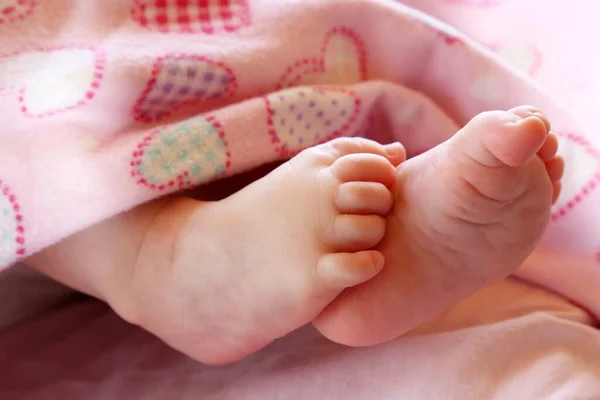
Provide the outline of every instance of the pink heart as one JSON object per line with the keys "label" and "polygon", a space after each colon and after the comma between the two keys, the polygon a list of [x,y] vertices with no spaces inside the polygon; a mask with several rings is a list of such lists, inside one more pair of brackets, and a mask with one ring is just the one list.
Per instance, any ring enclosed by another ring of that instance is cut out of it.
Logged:
{"label": "pink heart", "polygon": [[326,36],[319,56],[307,57],[297,61],[288,68],[280,78],[277,85],[279,90],[284,88],[320,84],[351,84],[366,80],[367,74],[366,52],[364,43],[356,32],[348,28],[338,27],[330,31]]}
{"label": "pink heart", "polygon": [[269,133],[276,148],[281,156],[286,157],[293,155],[305,148],[348,134],[355,124],[361,109],[361,100],[352,91],[344,89],[302,87],[281,91],[265,97],[268,116]]}
{"label": "pink heart", "polygon": [[0,181],[0,269],[9,266],[17,260],[25,255],[25,237],[24,239],[25,230],[22,224],[23,219],[20,213],[20,208],[15,195],[11,192],[10,188]]}
{"label": "pink heart", "polygon": [[37,4],[37,0],[0,0],[0,25],[20,21],[24,19],[32,14]]}
{"label": "pink heart", "polygon": [[5,55],[0,55],[0,92],[16,95],[21,105],[21,111],[25,114],[32,117],[39,117],[52,116],[58,113],[67,111],[83,105],[93,99],[100,87],[104,74],[106,59],[103,52],[86,46],[71,45],[17,52]]}
{"label": "pink heart", "polygon": [[135,178],[138,184],[144,185],[154,190],[179,189],[190,186],[203,184],[222,175],[231,164],[231,158],[222,125],[212,116],[199,116],[173,125],[155,130],[138,144],[131,161],[131,176]]}
{"label": "pink heart", "polygon": [[233,32],[249,25],[251,21],[248,0],[134,0],[134,5],[131,11],[132,19],[142,26],[148,29],[165,33],[169,32],[182,33],[199,33],[212,34],[222,32]]}
{"label": "pink heart", "polygon": [[160,58],[155,62],[150,78],[143,93],[136,103],[132,113],[135,120],[148,123],[160,120],[168,116],[175,110],[186,105],[195,104],[226,97],[233,95],[237,88],[237,81],[231,69],[224,64],[201,56],[185,55],[169,55]]}
{"label": "pink heart", "polygon": [[565,174],[562,183],[562,192],[557,202],[554,206],[551,220],[556,221],[563,217],[580,203],[600,185],[600,154],[585,138],[572,134],[558,134],[560,145],[560,152],[565,158]]}

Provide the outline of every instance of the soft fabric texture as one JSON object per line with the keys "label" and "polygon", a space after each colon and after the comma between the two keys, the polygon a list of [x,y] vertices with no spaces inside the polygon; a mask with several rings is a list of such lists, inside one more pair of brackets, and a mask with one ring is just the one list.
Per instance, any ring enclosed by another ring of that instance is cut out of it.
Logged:
{"label": "soft fabric texture", "polygon": [[[80,303],[15,326],[0,335],[1,398],[40,399],[63,396],[160,398],[425,398],[484,398],[555,399],[600,397],[599,335],[586,311],[600,316],[600,165],[599,102],[598,3],[555,0],[414,0],[401,3],[388,0],[312,0],[276,2],[268,0],[128,1],[0,0],[0,264],[4,267],[94,223],[168,192],[238,173],[338,135],[365,135],[381,141],[401,140],[413,156],[446,139],[477,112],[529,103],[541,108],[551,119],[567,162],[564,189],[543,242],[517,275],[561,297],[510,280],[481,292],[450,312],[459,323],[447,325],[443,317],[413,335],[373,349],[341,349],[302,331],[232,368],[205,368],[186,360],[137,330],[126,326],[96,303]],[[455,25],[462,33],[436,19]]]}
{"label": "soft fabric texture", "polygon": [[[589,326],[591,319],[585,312],[560,297],[509,279],[478,293],[414,332],[385,344],[369,348],[355,349],[332,344],[307,326],[237,364],[221,367],[204,366],[174,351],[146,332],[125,323],[100,302],[73,299],[26,320],[0,333],[0,398],[10,400],[98,399],[191,400],[328,399],[368,400],[376,399],[445,400],[450,399],[473,400],[489,399],[550,400],[596,399],[600,397],[600,333]],[[26,281],[18,287],[29,288],[31,281]]]}
{"label": "soft fabric texture", "polygon": [[[483,110],[504,109],[523,104],[534,104],[550,116],[568,165],[563,193],[554,210],[553,222],[538,252],[531,257],[520,275],[570,298],[600,315],[600,298],[594,288],[600,284],[600,270],[596,255],[600,242],[600,216],[598,184],[600,156],[581,126],[526,76],[508,68],[485,47],[425,15],[393,1],[310,1],[274,3],[268,0],[91,2],[57,1],[47,2],[2,2],[4,19],[0,27],[0,109],[0,162],[0,264],[6,266],[92,224],[161,195],[237,173],[294,154],[304,148],[338,136],[365,135],[381,141],[401,140],[412,155],[423,151],[454,134],[467,120]],[[515,57],[530,74],[540,67],[537,52],[524,46],[489,43],[507,57]],[[469,5],[503,8],[504,2],[477,1]]]}

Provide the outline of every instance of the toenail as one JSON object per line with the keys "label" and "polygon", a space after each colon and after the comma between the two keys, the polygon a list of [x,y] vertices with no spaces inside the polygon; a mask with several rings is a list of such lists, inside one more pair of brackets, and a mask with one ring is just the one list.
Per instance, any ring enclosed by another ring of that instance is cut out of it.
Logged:
{"label": "toenail", "polygon": [[510,112],[508,117],[511,119],[508,122],[511,124],[519,124],[524,118],[519,115],[511,113]]}
{"label": "toenail", "polygon": [[530,117],[535,117],[539,119],[543,122],[545,126],[547,131],[549,132],[551,127],[551,124],[547,116],[542,112],[534,108],[529,110],[528,110],[522,115],[523,119],[526,119]]}
{"label": "toenail", "polygon": [[538,111],[536,113],[535,111],[532,115],[538,118],[543,121],[546,127],[546,130],[549,132],[551,128],[551,124],[549,120],[546,116],[546,115]]}
{"label": "toenail", "polygon": [[401,143],[397,142],[395,142],[385,146],[386,151],[389,155],[394,156],[396,156],[401,155],[404,149]]}
{"label": "toenail", "polygon": [[538,115],[536,114],[532,114],[528,116],[523,120],[534,119],[536,119],[540,121],[544,124],[546,132],[546,135],[548,135],[550,131],[549,130],[550,123],[549,122],[547,118],[542,114]]}

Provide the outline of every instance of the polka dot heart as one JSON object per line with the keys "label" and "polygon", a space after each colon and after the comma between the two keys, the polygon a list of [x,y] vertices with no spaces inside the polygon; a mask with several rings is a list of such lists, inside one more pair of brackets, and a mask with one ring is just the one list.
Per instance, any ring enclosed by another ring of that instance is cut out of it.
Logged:
{"label": "polka dot heart", "polygon": [[365,45],[359,35],[349,28],[339,27],[330,31],[326,36],[319,56],[307,57],[299,60],[287,68],[277,84],[278,89],[300,86],[320,84],[351,84],[366,80],[367,76],[366,55]]}
{"label": "polka dot heart", "polygon": [[11,189],[0,181],[0,269],[7,267],[21,257],[25,255],[25,246],[24,229],[22,223],[23,219],[19,213],[20,209],[15,195],[11,193]]}
{"label": "polka dot heart", "polygon": [[231,69],[224,64],[201,56],[177,55],[172,55],[165,57],[159,58],[154,65],[151,76],[143,93],[136,103],[133,112],[133,118],[139,121],[148,123],[160,120],[168,116],[177,108],[190,104],[223,98],[234,94],[237,87],[237,81]]}
{"label": "polka dot heart", "polygon": [[290,156],[308,147],[345,135],[352,135],[361,106],[361,100],[351,91],[342,89],[314,88],[302,87],[304,88],[290,89],[276,93],[265,98],[268,116],[269,133],[278,152],[285,157]]}
{"label": "polka dot heart", "polygon": [[5,55],[0,55],[0,92],[15,93],[21,105],[21,111],[25,114],[32,117],[46,117],[78,107],[87,103],[93,99],[100,87],[104,74],[106,60],[103,52],[84,46],[63,46],[65,47],[43,49],[21,52]]}
{"label": "polka dot heart", "polygon": [[230,155],[222,126],[214,117],[199,116],[165,128],[156,130],[142,141],[134,152],[131,164],[132,169],[131,174],[139,183],[155,190],[176,189],[205,183],[222,175],[230,165]]}
{"label": "polka dot heart", "polygon": [[562,182],[562,191],[558,200],[553,209],[552,219],[555,221],[565,216],[588,196],[600,187],[600,153],[583,137],[572,134],[562,134],[557,136],[559,137],[559,153],[565,157],[565,173]]}
{"label": "polka dot heart", "polygon": [[233,32],[251,24],[250,9],[247,0],[135,0],[131,13],[133,20],[142,26],[148,29],[165,33],[171,32],[180,33],[198,33],[213,34],[223,32]]}
{"label": "polka dot heart", "polygon": [[32,14],[37,4],[37,0],[0,0],[0,25],[20,21],[24,19]]}

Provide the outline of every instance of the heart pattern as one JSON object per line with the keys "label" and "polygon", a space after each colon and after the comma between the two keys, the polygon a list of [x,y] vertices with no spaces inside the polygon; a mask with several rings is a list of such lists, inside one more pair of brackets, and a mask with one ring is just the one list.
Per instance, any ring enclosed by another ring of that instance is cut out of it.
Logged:
{"label": "heart pattern", "polygon": [[100,87],[104,74],[106,58],[103,52],[86,46],[66,46],[55,48],[50,48],[21,52],[5,55],[0,55],[0,92],[16,95],[21,105],[21,111],[26,115],[32,117],[45,117],[76,108],[85,104],[93,99]]}
{"label": "heart pattern", "polygon": [[249,0],[134,0],[134,5],[131,11],[132,19],[144,28],[165,33],[196,33],[213,34],[223,32],[233,32],[251,24]]}
{"label": "heart pattern", "polygon": [[133,118],[138,121],[148,123],[158,121],[168,116],[175,110],[185,105],[194,104],[227,97],[233,95],[237,88],[237,80],[231,69],[224,64],[201,56],[185,55],[170,55],[158,59],[154,64],[150,78],[143,93],[137,101],[132,113]]}
{"label": "heart pattern", "polygon": [[519,70],[529,75],[533,75],[537,70],[540,67],[542,58],[540,52],[533,46],[521,44],[515,44],[511,45],[493,45],[489,46],[492,50],[496,51],[498,55],[510,64]]}
{"label": "heart pattern", "polygon": [[10,23],[17,22],[22,20],[26,18],[32,14],[37,4],[37,0],[0,0],[0,25]]}
{"label": "heart pattern", "polygon": [[280,78],[277,85],[278,90],[291,87],[324,84],[352,84],[366,80],[367,76],[366,50],[364,42],[356,32],[346,27],[337,27],[330,31],[326,36],[319,56],[303,58],[293,63]]}
{"label": "heart pattern", "polygon": [[561,194],[553,209],[552,220],[557,221],[566,215],[594,191],[600,186],[600,153],[583,137],[569,133],[558,134],[560,154],[566,158],[564,179],[562,181],[562,189]]}
{"label": "heart pattern", "polygon": [[267,121],[272,142],[281,156],[288,157],[293,155],[304,149],[340,136],[352,134],[351,129],[355,126],[361,107],[361,100],[350,90],[342,89],[302,87],[284,90],[265,97],[267,112]]}
{"label": "heart pattern", "polygon": [[25,230],[22,223],[23,219],[20,213],[20,208],[15,195],[11,192],[10,188],[0,181],[0,269],[7,267],[25,255]]}
{"label": "heart pattern", "polygon": [[189,120],[156,130],[145,138],[138,144],[131,161],[131,175],[139,184],[144,185],[154,190],[179,189],[208,182],[222,175],[231,165],[231,155],[228,150],[228,146],[222,125],[214,116],[199,116]]}

